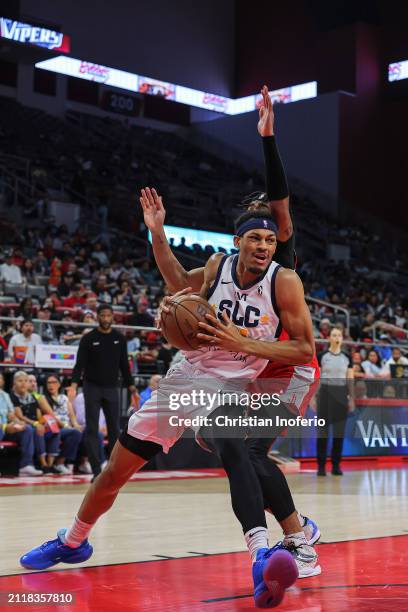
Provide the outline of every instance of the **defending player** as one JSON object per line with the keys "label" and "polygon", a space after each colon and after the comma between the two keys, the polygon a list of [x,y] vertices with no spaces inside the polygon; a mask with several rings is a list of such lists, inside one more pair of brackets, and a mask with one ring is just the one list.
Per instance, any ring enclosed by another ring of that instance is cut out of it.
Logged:
{"label": "defending player", "polygon": [[[70,528],[59,530],[57,538],[23,555],[20,563],[28,569],[44,569],[60,562],[77,563],[87,560],[93,553],[87,538],[98,518],[111,507],[120,489],[136,471],[161,450],[167,452],[181,436],[185,428],[184,419],[209,414],[207,405],[191,404],[180,413],[180,423],[176,426],[170,422],[170,397],[179,392],[187,393],[201,385],[206,389],[221,390],[242,389],[242,380],[254,380],[270,359],[284,364],[305,363],[315,352],[310,314],[305,302],[302,285],[295,272],[282,268],[272,261],[276,248],[276,226],[270,214],[255,212],[246,214],[238,220],[234,243],[240,255],[228,257],[221,263],[218,256],[211,257],[205,266],[202,293],[210,297],[220,318],[212,318],[210,327],[203,324],[203,343],[210,330],[208,350],[186,352],[186,359],[170,371],[148,401],[129,420],[128,429],[122,433],[113,450],[107,466],[90,487]],[[297,566],[291,554],[281,544],[269,549],[262,492],[243,439],[215,440],[229,480],[235,513],[242,526],[253,563],[255,602],[258,607],[273,607],[282,600],[285,589],[294,582],[298,574]],[[239,329],[224,312],[223,299],[238,303],[245,316],[250,317],[253,324],[247,337],[242,336]],[[286,342],[274,342],[281,323],[291,338]],[[239,286],[247,298],[237,299],[235,286]],[[219,409],[220,404],[214,403],[213,410]],[[260,316],[267,323],[260,326]]]}

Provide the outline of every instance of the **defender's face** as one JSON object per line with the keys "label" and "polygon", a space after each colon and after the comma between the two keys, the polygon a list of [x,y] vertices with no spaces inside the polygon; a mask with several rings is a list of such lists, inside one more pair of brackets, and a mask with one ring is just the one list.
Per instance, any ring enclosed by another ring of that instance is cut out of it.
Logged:
{"label": "defender's face", "polygon": [[275,233],[268,229],[255,229],[247,232],[241,237],[234,237],[234,246],[240,250],[239,257],[241,263],[243,263],[246,269],[253,274],[258,275],[263,274],[270,264],[277,247],[277,241]]}

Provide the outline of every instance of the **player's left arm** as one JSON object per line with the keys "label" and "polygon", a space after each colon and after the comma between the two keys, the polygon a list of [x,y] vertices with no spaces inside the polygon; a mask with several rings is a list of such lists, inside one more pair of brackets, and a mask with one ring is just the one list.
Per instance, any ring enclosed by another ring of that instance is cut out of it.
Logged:
{"label": "player's left arm", "polygon": [[288,365],[301,365],[310,361],[315,353],[315,349],[312,324],[310,313],[304,298],[303,286],[297,274],[291,270],[281,269],[278,273],[276,279],[276,292],[278,308],[282,325],[289,335],[289,340],[278,342],[271,342],[252,339],[242,336],[238,327],[233,324],[224,311],[222,312],[223,322],[210,315],[206,314],[209,324],[199,323],[203,332],[196,336],[202,340],[218,346],[222,349],[244,353]]}

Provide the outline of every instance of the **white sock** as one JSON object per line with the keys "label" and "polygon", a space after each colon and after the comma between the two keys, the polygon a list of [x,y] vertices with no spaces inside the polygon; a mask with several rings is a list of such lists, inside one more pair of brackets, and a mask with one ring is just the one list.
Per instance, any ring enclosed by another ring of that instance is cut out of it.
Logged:
{"label": "white sock", "polygon": [[297,512],[298,519],[302,528],[305,527],[306,521],[306,519],[301,513]]}
{"label": "white sock", "polygon": [[255,527],[244,534],[244,535],[253,564],[256,560],[257,551],[262,548],[269,548],[268,539],[268,533],[267,528],[261,527]]}
{"label": "white sock", "polygon": [[284,545],[288,544],[289,543],[293,543],[297,546],[303,545],[304,544],[308,544],[304,531],[302,529],[302,531],[290,534],[285,534],[284,541]]}
{"label": "white sock", "polygon": [[82,521],[76,516],[75,517],[73,523],[69,529],[64,533],[63,540],[66,545],[70,547],[75,548],[79,547],[83,541],[87,538],[94,524],[89,524]]}

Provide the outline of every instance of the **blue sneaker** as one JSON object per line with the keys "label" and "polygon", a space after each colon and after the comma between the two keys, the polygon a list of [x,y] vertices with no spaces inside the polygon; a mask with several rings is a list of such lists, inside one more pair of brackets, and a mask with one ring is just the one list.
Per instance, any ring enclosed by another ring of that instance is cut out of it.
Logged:
{"label": "blue sneaker", "polygon": [[282,542],[280,542],[271,549],[264,548],[257,551],[257,556],[256,561],[253,565],[254,594],[255,606],[258,608],[270,608],[278,606],[283,599],[285,590],[294,584],[298,576],[298,569],[295,561],[290,553],[283,547]]}
{"label": "blue sneaker", "polygon": [[303,516],[304,520],[304,524],[302,527],[309,545],[312,546],[317,543],[321,536],[321,534],[317,525],[314,521],[307,517]]}
{"label": "blue sneaker", "polygon": [[56,539],[46,542],[40,546],[33,549],[20,558],[20,563],[24,568],[40,570],[46,569],[60,562],[72,564],[79,563],[86,561],[90,558],[93,552],[93,548],[86,539],[78,548],[71,548],[64,544],[61,538],[67,529],[62,529],[58,531]]}

